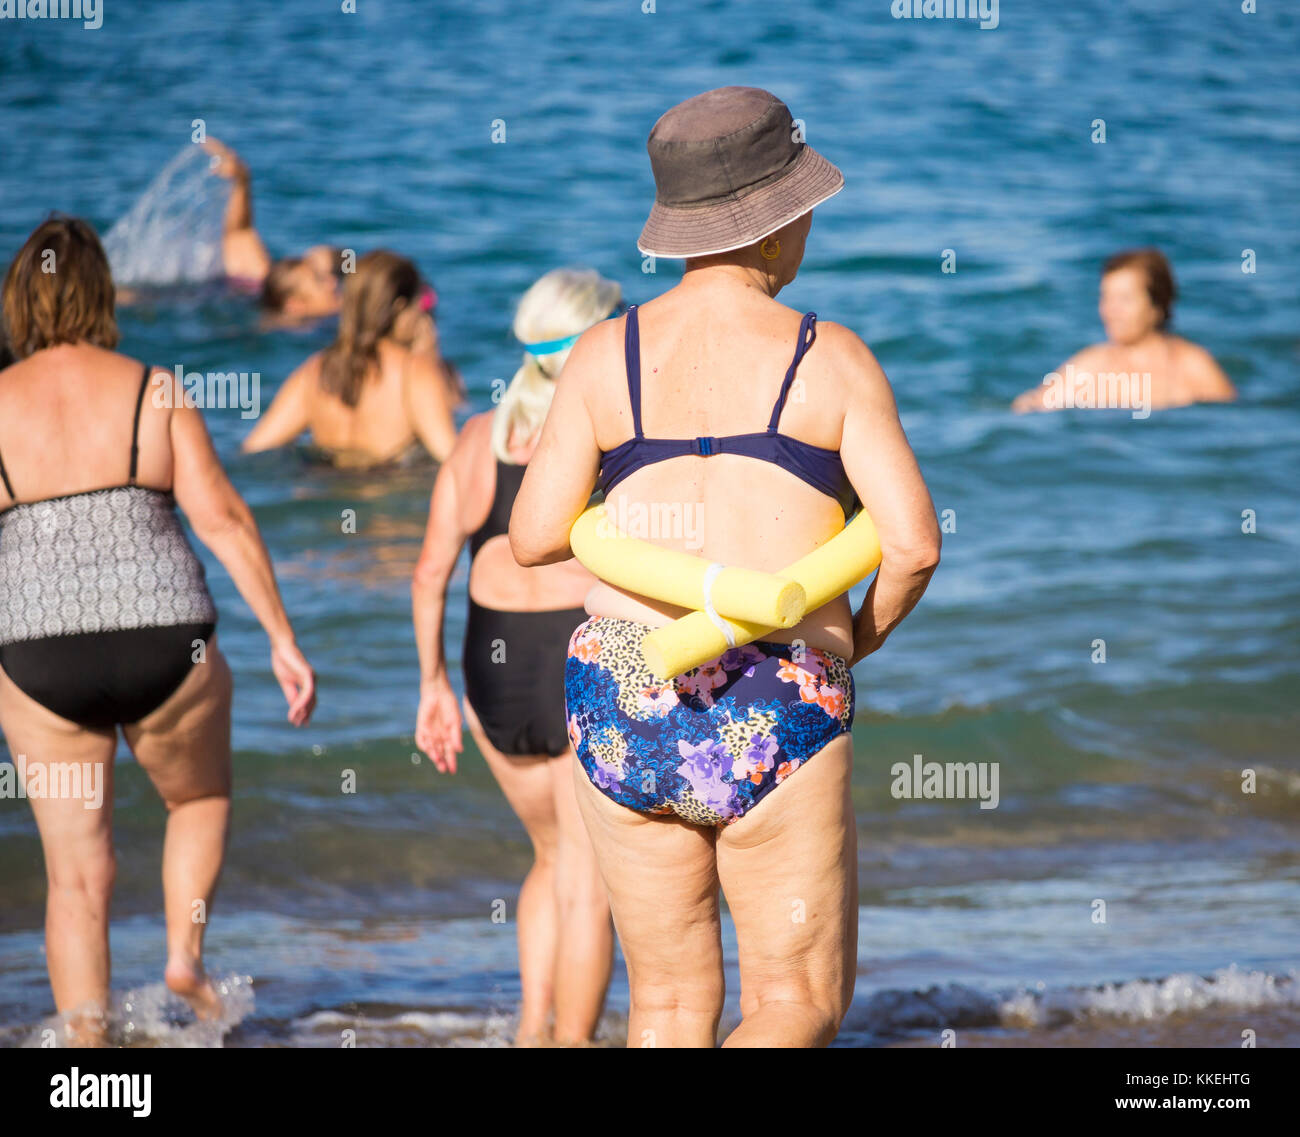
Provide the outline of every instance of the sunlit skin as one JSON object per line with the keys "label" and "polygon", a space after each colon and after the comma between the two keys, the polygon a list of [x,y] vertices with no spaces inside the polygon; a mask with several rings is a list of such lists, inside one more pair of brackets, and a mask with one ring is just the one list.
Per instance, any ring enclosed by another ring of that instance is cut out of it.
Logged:
{"label": "sunlit skin", "polygon": [[[1068,369],[1087,375],[1074,386],[1078,403],[1095,407],[1104,406],[1104,387],[1098,388],[1097,374],[1149,375],[1149,409],[1169,408],[1204,402],[1226,402],[1236,399],[1236,389],[1206,348],[1160,328],[1163,313],[1151,300],[1144,273],[1138,267],[1128,266],[1106,274],[1101,278],[1098,311],[1108,339],[1083,349],[1056,369],[1057,375],[1068,376]],[[1042,383],[1022,393],[1013,401],[1012,410],[1018,413],[1063,409],[1051,403],[1053,387]]]}

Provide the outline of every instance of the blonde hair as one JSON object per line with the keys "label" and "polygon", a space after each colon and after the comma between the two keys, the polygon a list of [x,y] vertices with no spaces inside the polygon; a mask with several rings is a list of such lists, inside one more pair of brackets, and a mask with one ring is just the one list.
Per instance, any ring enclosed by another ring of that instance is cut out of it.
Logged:
{"label": "blonde hair", "polygon": [[[540,343],[582,332],[609,316],[622,300],[621,288],[617,283],[604,278],[595,269],[565,268],[550,271],[535,282],[520,299],[513,323],[513,334],[523,343]],[[538,433],[552,403],[555,377],[559,374],[573,345],[537,357],[525,351],[522,362],[503,395],[493,417],[491,442],[494,455],[502,462],[514,464],[509,448],[512,437],[531,439]]]}
{"label": "blonde hair", "polygon": [[363,382],[370,368],[378,365],[378,344],[390,331],[403,305],[416,301],[421,282],[418,270],[411,261],[387,250],[376,250],[365,254],[357,260],[354,272],[346,275],[336,339],[321,355],[320,383],[323,390],[340,398],[347,407],[355,407],[359,400]]}

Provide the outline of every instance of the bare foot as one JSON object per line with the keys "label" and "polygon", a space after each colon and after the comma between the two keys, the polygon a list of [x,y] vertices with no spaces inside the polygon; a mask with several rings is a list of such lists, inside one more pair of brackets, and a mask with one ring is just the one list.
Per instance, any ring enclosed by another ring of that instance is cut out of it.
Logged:
{"label": "bare foot", "polygon": [[205,974],[201,963],[182,957],[172,957],[167,964],[164,977],[166,985],[171,991],[185,999],[194,1011],[197,1018],[205,1021],[219,1018],[222,1010],[222,1004],[220,998]]}

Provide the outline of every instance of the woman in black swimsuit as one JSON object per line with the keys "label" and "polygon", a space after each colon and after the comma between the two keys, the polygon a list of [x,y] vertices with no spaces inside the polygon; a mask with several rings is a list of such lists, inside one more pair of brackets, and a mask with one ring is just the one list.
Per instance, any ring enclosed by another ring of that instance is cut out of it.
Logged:
{"label": "woman in black swimsuit", "polygon": [[[48,879],[46,953],[55,1003],[68,1022],[70,1042],[103,1042],[109,978],[108,917],[115,863],[111,829],[112,779],[118,727],[169,808],[163,870],[168,947],[165,983],[206,1018],[219,1013],[219,997],[204,975],[201,949],[206,920],[222,862],[230,807],[230,671],[215,639],[217,615],[199,563],[176,516],[178,504],[197,535],[226,567],[272,640],[271,662],[296,726],[306,723],[314,705],[314,673],[296,646],[254,518],[223,472],[199,411],[173,398],[146,398],[172,377],[115,352],[114,283],[94,230],[79,220],[55,217],[39,226],[17,255],[4,281],[3,309],[15,361],[0,380],[0,727],[40,829]],[[195,901],[203,902],[204,920],[195,920]]]}
{"label": "woman in black swimsuit", "polygon": [[555,379],[575,339],[586,329],[622,309],[619,287],[591,270],[556,270],[537,281],[521,298],[513,330],[527,348],[523,363],[496,409],[470,418],[436,480],[424,545],[413,582],[414,615],[422,682],[415,740],[442,772],[455,772],[462,734],[461,714],[448,677],[442,639],[446,589],[466,539],[470,543],[469,608],[462,658],[465,680],[465,719],[479,748],[533,842],[536,860],[520,890],[518,922],[522,1004],[516,1040],[523,1045],[547,1037],[549,1013],[554,1009],[553,1039],[563,1044],[592,1039],[604,1001],[612,960],[612,936],[607,899],[577,807],[564,712],[564,666],[568,636],[587,616],[582,602],[594,579],[575,560],[531,570],[516,565],[506,537],[513,502],[551,400]]}

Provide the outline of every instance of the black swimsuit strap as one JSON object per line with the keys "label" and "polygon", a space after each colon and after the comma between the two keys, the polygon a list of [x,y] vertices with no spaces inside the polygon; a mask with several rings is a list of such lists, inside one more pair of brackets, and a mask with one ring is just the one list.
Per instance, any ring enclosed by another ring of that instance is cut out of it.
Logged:
{"label": "black swimsuit strap", "polygon": [[630,401],[632,409],[635,437],[639,438],[643,437],[641,414],[641,387],[639,329],[636,305],[630,305],[626,314],[625,341],[625,359]]}
{"label": "black swimsuit strap", "polygon": [[816,313],[808,312],[803,317],[799,331],[799,339],[793,359],[787,371],[768,425],[768,433],[777,433],[780,418],[799,364],[816,337]]}
{"label": "black swimsuit strap", "polygon": [[3,457],[0,457],[0,478],[3,482],[4,487],[10,498],[16,500],[16,495],[9,480],[3,461]]}
{"label": "black swimsuit strap", "polygon": [[138,431],[144,395],[147,386],[150,373],[150,364],[144,363],[143,373],[135,408],[130,456],[129,483],[134,484],[136,479],[138,455]]}

